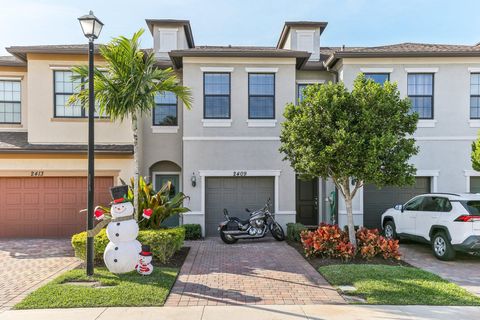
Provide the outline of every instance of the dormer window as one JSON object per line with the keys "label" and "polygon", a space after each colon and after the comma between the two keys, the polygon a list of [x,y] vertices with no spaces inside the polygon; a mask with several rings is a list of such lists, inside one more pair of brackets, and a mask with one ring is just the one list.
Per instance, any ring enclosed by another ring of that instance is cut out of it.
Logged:
{"label": "dormer window", "polygon": [[162,28],[160,29],[159,30],[159,51],[162,52],[169,52],[178,48],[177,43],[177,38],[178,28]]}
{"label": "dormer window", "polygon": [[300,51],[306,51],[312,53],[314,52],[314,35],[315,31],[313,30],[298,30],[296,31],[297,37],[297,50]]}

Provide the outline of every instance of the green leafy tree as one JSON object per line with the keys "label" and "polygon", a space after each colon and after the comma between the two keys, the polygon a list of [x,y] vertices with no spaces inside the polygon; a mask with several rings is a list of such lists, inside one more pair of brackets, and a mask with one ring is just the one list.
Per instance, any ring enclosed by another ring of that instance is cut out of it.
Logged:
{"label": "green leafy tree", "polygon": [[358,190],[366,183],[372,183],[380,187],[387,185],[403,186],[414,183],[415,167],[407,161],[419,151],[411,135],[415,132],[418,115],[410,112],[411,104],[408,99],[401,99],[396,84],[387,82],[382,85],[366,79],[362,73],[355,81],[353,89],[350,93],[342,83],[308,86],[304,92],[304,100],[297,105],[287,104],[284,114],[286,120],[282,125],[280,151],[285,154],[285,160],[289,160],[293,169],[303,178],[321,177],[325,179],[331,178],[345,200],[346,205],[349,236],[351,243],[356,246],[352,206],[352,202]]}
{"label": "green leafy tree", "polygon": [[472,167],[475,171],[480,171],[480,133],[479,131],[479,136],[476,141],[475,140],[472,144],[472,151],[471,155]]}
{"label": "green leafy tree", "polygon": [[[154,97],[158,94],[164,92],[173,92],[189,110],[191,106],[191,93],[187,87],[180,85],[180,81],[172,69],[160,69],[156,67],[156,61],[153,52],[148,52],[140,48],[140,38],[144,31],[141,29],[130,38],[121,36],[113,39],[99,49],[101,57],[106,61],[101,70],[95,68],[94,81],[95,99],[99,114],[109,116],[112,121],[122,121],[129,119],[132,123],[134,152],[134,188],[138,194],[138,178],[139,174],[138,153],[138,119],[144,114],[149,114],[155,105]],[[84,84],[80,92],[71,96],[69,100],[70,105],[81,102],[83,106],[88,106],[88,85]],[[74,79],[88,79],[88,66],[73,67]],[[136,210],[136,217],[138,220],[138,201],[135,197],[134,206]]]}

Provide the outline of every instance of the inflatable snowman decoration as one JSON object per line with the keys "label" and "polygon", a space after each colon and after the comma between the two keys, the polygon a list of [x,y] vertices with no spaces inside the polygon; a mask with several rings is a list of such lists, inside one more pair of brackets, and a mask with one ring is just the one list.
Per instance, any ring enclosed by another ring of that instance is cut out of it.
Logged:
{"label": "inflatable snowman decoration", "polygon": [[142,250],[139,255],[140,255],[140,257],[138,263],[135,267],[135,268],[139,274],[144,275],[149,275],[153,272],[152,257],[152,253],[150,249],[150,246],[146,245],[142,245]]}
{"label": "inflatable snowman decoration", "polygon": [[141,251],[141,246],[140,242],[136,240],[139,230],[138,225],[134,218],[134,208],[131,202],[126,200],[126,195],[128,192],[128,186],[119,186],[111,188],[111,193],[113,200],[111,204],[111,212],[112,219],[108,224],[106,230],[107,236],[110,241],[104,252],[104,262],[109,271],[113,273],[126,273],[134,270],[138,260],[138,256]]}

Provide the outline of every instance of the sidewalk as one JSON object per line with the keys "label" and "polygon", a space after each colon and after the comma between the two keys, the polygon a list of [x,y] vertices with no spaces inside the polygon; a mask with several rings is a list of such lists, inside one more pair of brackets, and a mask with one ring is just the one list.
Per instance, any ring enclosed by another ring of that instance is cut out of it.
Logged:
{"label": "sidewalk", "polygon": [[17,311],[11,310],[0,313],[0,320],[78,320],[122,320],[126,319],[141,320],[147,319],[172,320],[221,320],[227,318],[231,320],[298,320],[302,319],[317,320],[327,320],[380,319],[384,320],[395,319],[413,319],[424,320],[428,319],[445,320],[458,319],[467,320],[480,319],[480,307],[444,307],[422,306],[388,306],[344,305],[278,305],[274,306],[260,305],[245,305],[243,306],[206,306],[184,307],[108,308],[74,309],[27,310]]}

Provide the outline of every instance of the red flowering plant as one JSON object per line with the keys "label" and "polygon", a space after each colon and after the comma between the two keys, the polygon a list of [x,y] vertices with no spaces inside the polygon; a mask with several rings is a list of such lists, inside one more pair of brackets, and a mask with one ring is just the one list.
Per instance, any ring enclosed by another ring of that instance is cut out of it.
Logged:
{"label": "red flowering plant", "polygon": [[352,243],[350,243],[347,232],[343,231],[336,225],[330,225],[322,223],[315,231],[303,231],[301,234],[301,241],[307,257],[312,256],[318,256],[332,258],[339,258],[345,261],[352,260],[358,252],[362,258],[368,260],[380,255],[385,259],[400,259],[399,246],[397,240],[388,240],[381,236],[377,229],[360,228],[356,233],[357,247],[357,252]]}

